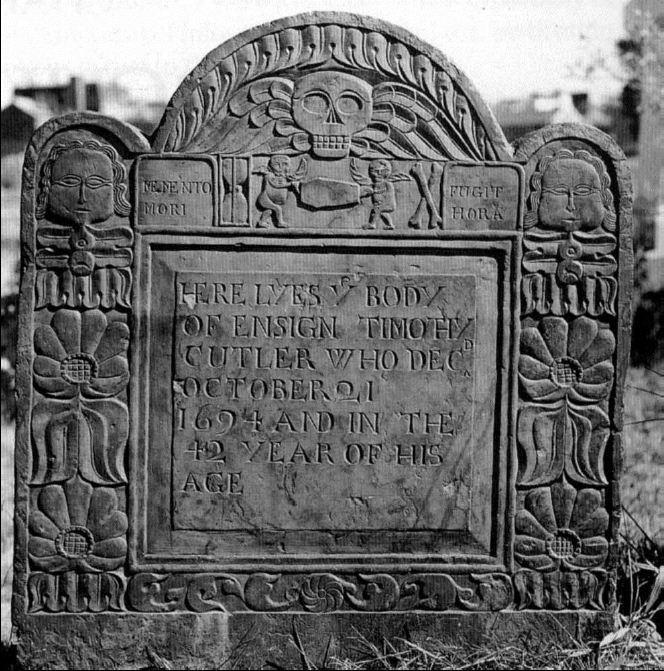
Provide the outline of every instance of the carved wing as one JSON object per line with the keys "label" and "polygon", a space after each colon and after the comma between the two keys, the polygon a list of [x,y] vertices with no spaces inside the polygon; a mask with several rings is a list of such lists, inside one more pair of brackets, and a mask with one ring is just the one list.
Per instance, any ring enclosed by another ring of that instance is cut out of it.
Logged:
{"label": "carved wing", "polygon": [[299,182],[303,180],[307,172],[308,168],[308,164],[306,158],[302,157],[299,162],[298,166],[294,173],[291,174],[291,180],[295,182]]}
{"label": "carved wing", "polygon": [[462,96],[458,95],[455,109],[442,107],[426,94],[406,85],[391,82],[379,84],[373,90],[373,111],[372,120],[368,128],[354,136],[354,153],[362,157],[383,156],[387,155],[402,159],[426,159],[433,160],[481,158],[475,131],[475,123],[468,105],[463,106]]}
{"label": "carved wing", "polygon": [[351,159],[350,164],[350,171],[353,178],[358,184],[365,186],[370,186],[371,182],[368,177],[363,174],[360,169],[355,159]]}
{"label": "carved wing", "polygon": [[388,177],[388,181],[394,182],[407,181],[412,181],[413,178],[409,175],[405,173],[394,173]]}
{"label": "carved wing", "polygon": [[[316,68],[331,68],[366,78],[373,82],[391,82],[421,94],[441,108],[441,122],[461,149],[452,155],[474,160],[506,160],[512,157],[502,133],[483,113],[477,95],[471,90],[465,93],[466,85],[459,73],[442,58],[424,55],[422,45],[408,41],[408,45],[387,26],[379,29],[316,21],[305,18],[304,23],[274,24],[274,29],[238,46],[238,40],[228,42],[221,58],[212,52],[181,86],[172,99],[167,115],[157,131],[154,148],[160,151],[216,152],[215,131],[207,129],[225,118],[228,102],[241,88],[261,78],[293,77]],[[390,129],[380,118],[358,138],[352,147],[355,156],[385,157],[391,154],[379,145]],[[436,140],[432,158],[439,161],[448,158],[450,154]],[[412,149],[401,147],[400,158],[426,158],[426,152],[416,157]]]}
{"label": "carved wing", "polygon": [[308,136],[295,126],[292,116],[292,104],[293,82],[289,79],[277,77],[269,77],[258,80],[239,89],[229,100],[225,114],[218,125],[211,124],[201,129],[201,135],[206,134],[206,143],[215,147],[215,151],[228,155],[263,152],[293,154],[308,150],[309,146]]}

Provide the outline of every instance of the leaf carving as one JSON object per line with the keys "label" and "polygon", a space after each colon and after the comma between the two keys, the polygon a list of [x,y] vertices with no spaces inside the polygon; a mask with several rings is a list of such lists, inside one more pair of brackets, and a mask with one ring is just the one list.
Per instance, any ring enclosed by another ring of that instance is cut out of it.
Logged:
{"label": "leaf carving", "polygon": [[[477,114],[451,77],[427,56],[414,50],[395,38],[368,29],[329,24],[292,28],[262,36],[242,46],[212,66],[198,81],[189,95],[178,99],[179,110],[165,139],[163,151],[222,151],[227,154],[247,153],[267,143],[267,133],[259,133],[262,139],[240,147],[239,138],[245,137],[249,119],[255,129],[273,129],[272,119],[283,118],[293,85],[291,80],[303,71],[326,68],[349,73],[382,83],[377,86],[378,119],[386,116],[392,125],[393,138],[382,154],[405,158],[470,158],[478,160],[495,160],[497,154]],[[240,125],[237,131],[231,130],[228,125]],[[286,151],[283,142],[276,151]],[[271,106],[271,101],[279,101],[281,105]]]}
{"label": "leaf carving", "polygon": [[28,609],[30,613],[45,611],[51,613],[70,612],[68,613],[119,611],[124,610],[123,600],[125,585],[121,577],[113,573],[86,573],[78,574],[73,572],[56,575],[38,572],[30,575],[28,581]]}
{"label": "leaf carving", "polygon": [[603,457],[609,433],[609,420],[603,410],[593,406],[579,407],[563,402],[555,405],[528,404],[520,411],[518,426],[518,441],[522,456],[519,466],[518,483],[523,486],[538,486],[552,482],[565,472],[571,480],[584,485],[607,485],[603,464]]}
{"label": "leaf carving", "polygon": [[88,482],[99,485],[120,484],[127,482],[124,467],[124,452],[128,435],[128,413],[126,405],[116,399],[86,400],[79,409],[61,402],[46,400],[37,405],[33,411],[32,427],[34,454],[31,484],[46,484],[66,481],[78,472]]}

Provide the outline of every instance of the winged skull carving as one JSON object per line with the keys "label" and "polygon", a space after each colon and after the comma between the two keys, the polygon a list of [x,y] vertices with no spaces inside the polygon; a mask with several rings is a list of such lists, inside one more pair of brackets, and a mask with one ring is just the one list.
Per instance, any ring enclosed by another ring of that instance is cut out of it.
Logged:
{"label": "winged skull carving", "polygon": [[216,150],[225,154],[256,153],[272,153],[295,154],[309,152],[321,159],[340,159],[351,155],[362,158],[427,159],[431,160],[460,159],[474,156],[475,152],[465,136],[466,125],[470,120],[470,110],[455,105],[456,118],[424,94],[409,86],[394,82],[372,85],[356,76],[336,71],[329,70],[309,73],[294,81],[281,77],[266,77],[240,88],[228,101],[228,113],[221,122],[216,133]]}

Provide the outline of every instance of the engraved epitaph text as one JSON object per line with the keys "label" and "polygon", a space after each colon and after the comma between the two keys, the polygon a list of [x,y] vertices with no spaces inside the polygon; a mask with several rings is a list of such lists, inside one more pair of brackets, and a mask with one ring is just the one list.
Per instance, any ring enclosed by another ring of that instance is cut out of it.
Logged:
{"label": "engraved epitaph text", "polygon": [[471,495],[470,446],[473,442],[474,357],[476,320],[475,277],[466,275],[400,276],[378,275],[230,273],[219,275],[178,273],[174,349],[173,499],[176,528],[230,529],[254,527],[344,529],[467,528]]}

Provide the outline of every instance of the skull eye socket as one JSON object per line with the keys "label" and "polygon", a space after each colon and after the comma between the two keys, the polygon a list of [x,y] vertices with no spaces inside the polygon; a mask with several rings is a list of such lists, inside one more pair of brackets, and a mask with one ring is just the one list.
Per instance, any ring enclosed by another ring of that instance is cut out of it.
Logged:
{"label": "skull eye socket", "polygon": [[325,114],[329,111],[330,107],[329,99],[323,93],[313,92],[305,96],[302,102],[303,108],[308,112],[317,115],[321,115]]}
{"label": "skull eye socket", "polygon": [[337,100],[337,108],[340,113],[348,115],[357,114],[364,106],[363,100],[358,96],[352,93],[344,92]]}

